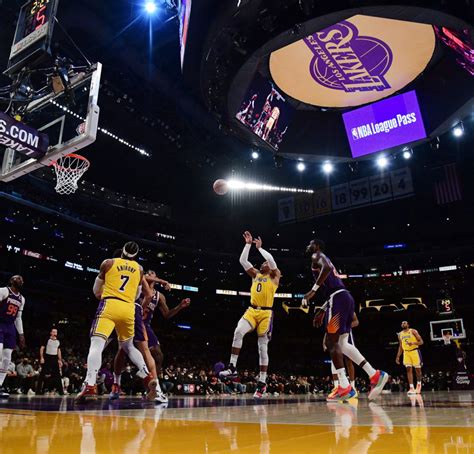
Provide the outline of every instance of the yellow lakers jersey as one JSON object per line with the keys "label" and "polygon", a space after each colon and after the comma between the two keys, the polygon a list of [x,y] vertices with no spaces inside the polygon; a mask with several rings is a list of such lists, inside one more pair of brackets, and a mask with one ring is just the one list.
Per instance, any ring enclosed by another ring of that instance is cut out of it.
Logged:
{"label": "yellow lakers jersey", "polygon": [[127,302],[134,303],[137,295],[138,288],[141,282],[141,276],[140,267],[138,263],[132,260],[128,260],[120,258],[114,258],[112,267],[105,275],[104,289],[102,294],[102,298],[116,298]]}
{"label": "yellow lakers jersey", "polygon": [[257,274],[257,276],[253,279],[253,283],[251,289],[251,305],[259,307],[273,307],[274,300],[274,296],[278,286],[274,284],[271,278],[267,275]]}
{"label": "yellow lakers jersey", "polygon": [[418,341],[417,340],[412,331],[412,329],[407,330],[409,331],[402,331],[399,333],[399,337],[401,341],[402,349],[405,351],[411,351],[417,349],[418,349],[418,345],[408,345],[409,342],[413,343]]}

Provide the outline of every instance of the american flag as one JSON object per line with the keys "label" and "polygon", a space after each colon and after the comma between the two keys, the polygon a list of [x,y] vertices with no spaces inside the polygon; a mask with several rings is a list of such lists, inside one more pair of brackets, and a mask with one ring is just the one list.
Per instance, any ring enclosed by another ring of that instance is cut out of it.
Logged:
{"label": "american flag", "polygon": [[462,200],[462,196],[460,183],[455,163],[452,163],[433,169],[435,181],[434,184],[434,189],[436,201],[438,205],[443,205]]}

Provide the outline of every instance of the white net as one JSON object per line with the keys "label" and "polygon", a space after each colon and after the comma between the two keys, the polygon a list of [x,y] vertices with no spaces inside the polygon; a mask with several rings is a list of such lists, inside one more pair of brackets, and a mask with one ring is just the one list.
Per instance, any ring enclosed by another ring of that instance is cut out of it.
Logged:
{"label": "white net", "polygon": [[452,338],[451,334],[447,333],[448,334],[443,334],[443,337],[444,345],[449,345],[451,344],[451,340]]}
{"label": "white net", "polygon": [[60,158],[53,164],[57,179],[57,183],[55,189],[58,194],[63,195],[69,195],[75,193],[78,188],[78,182],[84,173],[88,170],[90,163],[87,159],[79,155],[73,154],[69,154]]}

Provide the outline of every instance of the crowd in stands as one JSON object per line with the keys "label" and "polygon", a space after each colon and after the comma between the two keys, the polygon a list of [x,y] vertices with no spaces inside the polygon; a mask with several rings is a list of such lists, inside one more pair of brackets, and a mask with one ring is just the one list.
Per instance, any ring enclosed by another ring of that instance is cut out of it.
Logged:
{"label": "crowd in stands", "polygon": [[[237,395],[254,392],[258,378],[257,369],[241,369],[237,377],[221,379],[218,373],[225,367],[223,362],[219,361],[215,363],[189,360],[176,363],[173,358],[164,368],[160,376],[160,380],[163,391],[170,395]],[[52,377],[46,376],[42,378],[40,361],[33,351],[15,352],[8,370],[5,387],[11,394],[40,395],[63,395],[78,393],[86,374],[85,352],[79,354],[71,348],[64,352],[64,360],[61,364],[62,389],[56,389]],[[325,375],[299,375],[288,373],[269,373],[267,393],[273,396],[303,394],[324,394],[330,392],[333,386],[328,366]],[[423,379],[424,391],[453,389],[453,374],[450,370],[426,372]],[[136,375],[136,368],[128,363],[122,374],[122,391],[124,395],[141,395],[144,391],[142,381]],[[98,394],[106,395],[110,392],[113,381],[113,359],[110,351],[105,355],[103,364],[98,374]],[[391,376],[386,390],[392,392],[404,392],[408,390],[405,374]],[[356,380],[356,387],[360,393],[368,392],[369,382],[361,371]]]}

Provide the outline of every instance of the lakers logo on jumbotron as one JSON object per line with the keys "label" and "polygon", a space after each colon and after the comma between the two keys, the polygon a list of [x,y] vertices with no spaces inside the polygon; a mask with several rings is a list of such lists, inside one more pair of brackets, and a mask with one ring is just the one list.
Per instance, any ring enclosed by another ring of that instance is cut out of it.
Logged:
{"label": "lakers logo on jumbotron", "polygon": [[392,53],[388,45],[379,39],[367,36],[360,36],[356,26],[347,21],[343,21],[305,38],[304,42],[314,54],[309,67],[312,78],[318,83],[328,88],[347,92],[366,91],[382,91],[392,88],[384,76],[391,67],[393,59]]}

